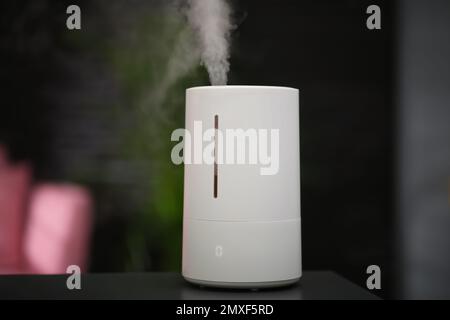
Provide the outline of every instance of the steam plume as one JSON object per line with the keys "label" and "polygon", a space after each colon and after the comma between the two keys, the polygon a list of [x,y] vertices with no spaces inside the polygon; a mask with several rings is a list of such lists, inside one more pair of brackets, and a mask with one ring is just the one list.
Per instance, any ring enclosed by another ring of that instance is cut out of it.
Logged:
{"label": "steam plume", "polygon": [[232,28],[231,17],[231,10],[227,0],[188,0],[187,17],[192,28],[196,32],[201,54],[201,61],[205,66],[209,74],[210,81],[212,85],[227,85],[227,76],[229,69],[229,49],[230,33]]}

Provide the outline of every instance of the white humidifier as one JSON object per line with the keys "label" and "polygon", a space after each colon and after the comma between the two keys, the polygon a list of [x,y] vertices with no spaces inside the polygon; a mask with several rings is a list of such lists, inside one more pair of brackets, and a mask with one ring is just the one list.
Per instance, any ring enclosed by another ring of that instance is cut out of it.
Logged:
{"label": "white humidifier", "polygon": [[186,131],[184,155],[184,204],[182,274],[187,281],[206,286],[244,288],[258,288],[285,285],[296,282],[301,276],[300,162],[299,157],[299,93],[297,89],[283,87],[249,86],[209,86],[189,88],[186,92]]}

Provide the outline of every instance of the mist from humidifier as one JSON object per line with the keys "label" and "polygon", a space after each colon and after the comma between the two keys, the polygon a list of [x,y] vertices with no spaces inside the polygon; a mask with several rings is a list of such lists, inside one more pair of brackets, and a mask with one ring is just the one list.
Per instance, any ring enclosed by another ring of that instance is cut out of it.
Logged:
{"label": "mist from humidifier", "polygon": [[202,64],[206,67],[212,85],[227,85],[227,75],[230,67],[229,62],[230,34],[232,29],[231,16],[231,8],[226,0],[188,0],[187,16],[189,23],[196,34],[199,47],[200,47],[200,55]]}

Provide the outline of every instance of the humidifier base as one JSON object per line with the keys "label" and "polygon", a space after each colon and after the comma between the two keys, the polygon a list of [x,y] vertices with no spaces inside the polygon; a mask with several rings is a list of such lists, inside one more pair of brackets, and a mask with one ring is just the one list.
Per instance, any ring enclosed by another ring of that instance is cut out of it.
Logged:
{"label": "humidifier base", "polygon": [[264,221],[218,221],[194,219],[185,219],[183,235],[183,258],[182,275],[188,281],[199,285],[219,287],[242,288],[260,288],[287,285],[297,281],[301,276],[301,245],[300,230],[301,226],[300,219],[295,219]]}
{"label": "humidifier base", "polygon": [[184,277],[185,280],[193,284],[200,286],[219,288],[242,289],[259,289],[280,287],[292,285],[299,281],[300,277],[292,279],[282,280],[277,281],[257,282],[230,282],[212,281],[193,279],[188,277]]}

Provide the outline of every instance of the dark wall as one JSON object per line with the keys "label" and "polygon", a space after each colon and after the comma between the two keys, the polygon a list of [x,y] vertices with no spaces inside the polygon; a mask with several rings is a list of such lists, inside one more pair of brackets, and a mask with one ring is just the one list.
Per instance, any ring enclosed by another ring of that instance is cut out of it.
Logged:
{"label": "dark wall", "polygon": [[389,288],[391,261],[391,236],[393,217],[391,194],[393,185],[392,174],[392,129],[394,111],[391,100],[392,64],[392,2],[376,1],[382,9],[382,30],[371,31],[366,28],[366,9],[373,1],[238,1],[244,18],[236,32],[233,44],[231,84],[258,84],[294,86],[300,89],[301,154],[303,258],[305,269],[332,269],[365,286],[366,267],[372,264],[380,265],[383,273],[383,289]]}
{"label": "dark wall", "polygon": [[398,87],[397,98],[399,108],[398,125],[398,153],[397,172],[399,181],[397,190],[398,198],[399,217],[397,226],[399,245],[398,250],[400,258],[396,276],[403,281],[399,293],[401,297],[412,299],[450,299],[450,216],[449,212],[450,184],[450,104],[450,43],[449,39],[450,21],[450,2],[437,0],[428,1],[399,1],[399,22],[397,50]]}

